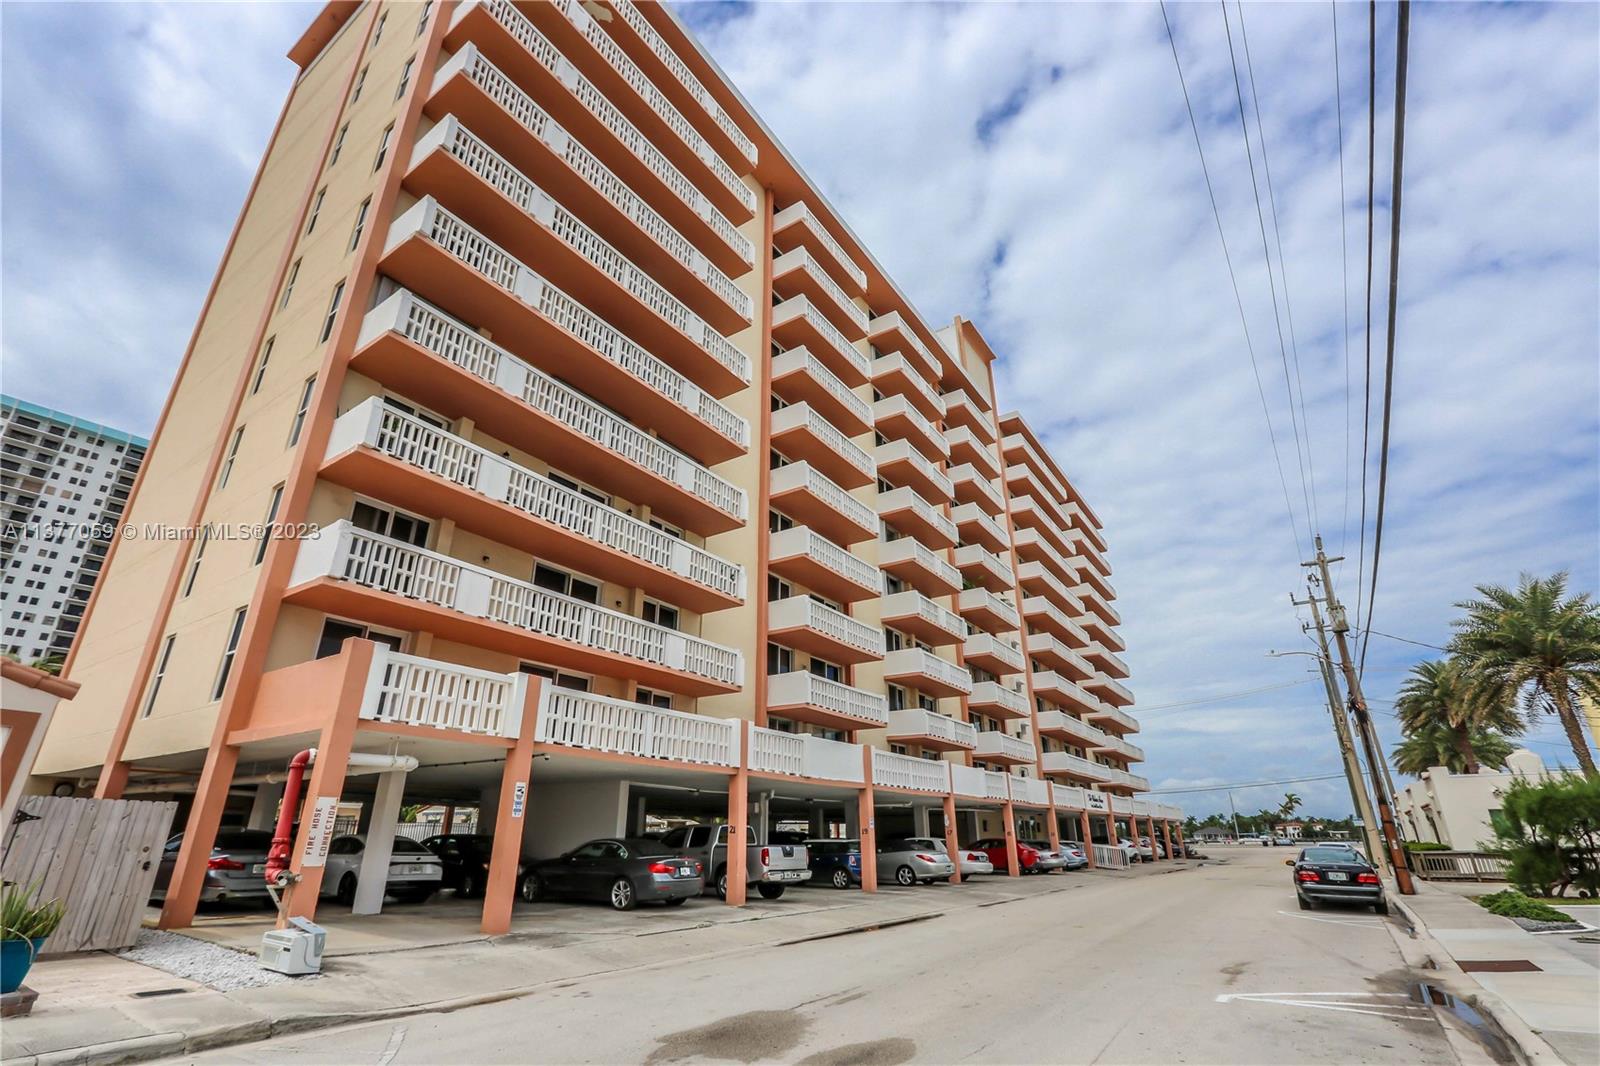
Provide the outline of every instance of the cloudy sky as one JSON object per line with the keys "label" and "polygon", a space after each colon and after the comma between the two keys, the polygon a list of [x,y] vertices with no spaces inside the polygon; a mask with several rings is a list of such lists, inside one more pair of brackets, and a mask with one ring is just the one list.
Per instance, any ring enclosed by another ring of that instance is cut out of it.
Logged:
{"label": "cloudy sky", "polygon": [[[1241,323],[1160,9],[1149,5],[694,4],[681,8],[710,51],[927,317],[970,316],[1000,353],[1001,390],[1044,434],[1107,525],[1151,779],[1165,791],[1314,776],[1339,770],[1325,706],[1306,657],[1267,658],[1267,651],[1307,649],[1291,604],[1312,527],[1352,560],[1336,573],[1345,600],[1356,599],[1364,340],[1367,8],[1338,6],[1340,67],[1336,81],[1332,5],[1255,4],[1229,13],[1262,206],[1259,217],[1221,7],[1174,3],[1170,14],[1244,307]],[[1423,5],[1414,7],[1388,514],[1373,628],[1430,645],[1447,640],[1452,606],[1476,584],[1568,569],[1578,590],[1596,590],[1600,422],[1600,116],[1600,10],[1591,5]],[[136,431],[150,430],[293,70],[282,54],[317,8],[310,5],[0,4],[3,82],[3,347],[5,391]],[[1374,358],[1382,368],[1395,11],[1384,4],[1379,18],[1378,225]],[[1374,636],[1365,679],[1389,742],[1393,688],[1425,648]],[[1348,813],[1344,784],[1327,780],[1236,790],[1239,808],[1252,811],[1292,787],[1319,813]],[[1287,484],[1280,482],[1245,335],[1247,325]],[[1541,756],[1571,759],[1548,723],[1529,734]],[[1193,813],[1226,808],[1221,792],[1171,795]],[[1341,191],[1337,85],[1343,97],[1344,183]],[[1263,249],[1263,229],[1279,296],[1276,316]]]}

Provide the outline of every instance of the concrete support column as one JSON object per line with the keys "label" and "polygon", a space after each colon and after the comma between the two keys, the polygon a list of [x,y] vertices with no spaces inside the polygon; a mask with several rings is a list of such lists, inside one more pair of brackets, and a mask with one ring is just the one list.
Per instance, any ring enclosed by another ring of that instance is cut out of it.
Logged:
{"label": "concrete support column", "polygon": [[446,804],[444,810],[441,829],[441,835],[451,835],[454,831],[455,807],[453,804]]}
{"label": "concrete support column", "polygon": [[[523,675],[527,678],[521,725],[516,745],[508,751],[494,817],[496,846],[492,850],[488,872],[480,928],[484,934],[495,935],[508,933],[516,889],[516,878],[530,796],[533,740],[542,680],[535,675]],[[482,832],[487,823],[480,810],[478,831]]]}
{"label": "concrete support column", "polygon": [[1060,851],[1061,841],[1059,823],[1056,809],[1052,801],[1047,813],[1047,827],[1048,837],[1052,850]]}
{"label": "concrete support column", "polygon": [[246,824],[247,828],[259,830],[271,830],[275,828],[279,804],[283,795],[284,787],[283,783],[265,782],[257,785]]}
{"label": "concrete support column", "polygon": [[931,836],[930,817],[930,809],[924,806],[916,805],[913,809],[913,836],[926,837]]}
{"label": "concrete support column", "polygon": [[961,855],[955,823],[956,818],[954,794],[944,796],[943,805],[943,825],[945,846],[955,867],[952,883],[960,883],[962,879]]}
{"label": "concrete support column", "polygon": [[876,834],[875,825],[875,799],[872,781],[872,747],[863,747],[864,767],[864,785],[857,799],[857,818],[859,830],[862,888],[864,892],[875,893],[877,888]]}
{"label": "concrete support column", "polygon": [[761,843],[770,843],[770,836],[772,829],[770,806],[771,791],[766,791],[758,792],[753,802],[754,812],[752,816],[752,823],[755,829],[757,841]]}
{"label": "concrete support column", "polygon": [[[727,887],[725,901],[729,906],[742,906],[746,903],[749,814],[749,800],[748,755],[750,747],[750,722],[745,720],[740,722],[740,737],[738,766],[730,782],[728,802],[729,837],[726,860]],[[712,877],[716,876],[715,870],[706,872]]]}
{"label": "concrete support column", "polygon": [[1161,827],[1164,842],[1169,860],[1176,861],[1177,856],[1172,847],[1172,839],[1170,827],[1170,823],[1163,819]]}
{"label": "concrete support column", "polygon": [[1012,803],[1008,801],[1002,806],[1003,830],[1006,847],[1008,872],[1009,876],[1018,877],[1021,873],[1020,862],[1018,854],[1017,838],[1015,822],[1015,811]]}
{"label": "concrete support column", "polygon": [[814,839],[824,839],[827,834],[827,824],[826,813],[821,807],[813,806],[809,813],[810,836]]}
{"label": "concrete support column", "polygon": [[1105,816],[1106,827],[1109,846],[1115,848],[1119,842],[1119,837],[1116,828],[1115,815],[1108,810]]}
{"label": "concrete support column", "polygon": [[351,914],[365,915],[381,913],[383,900],[385,896],[396,828],[407,775],[405,771],[390,771],[379,774],[357,880],[357,888]]}
{"label": "concrete support column", "polygon": [[[224,743],[213,746],[208,754],[196,791],[158,925],[163,929],[183,928],[190,925],[199,902],[208,863],[238,760],[238,748]],[[97,796],[114,794],[97,792]]]}

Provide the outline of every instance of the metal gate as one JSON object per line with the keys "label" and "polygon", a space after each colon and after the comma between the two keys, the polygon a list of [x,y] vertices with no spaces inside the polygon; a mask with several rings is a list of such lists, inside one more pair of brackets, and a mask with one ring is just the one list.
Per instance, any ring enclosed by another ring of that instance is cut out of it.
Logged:
{"label": "metal gate", "polygon": [[24,798],[18,809],[35,817],[4,829],[8,837],[0,870],[6,881],[35,887],[37,900],[62,899],[66,914],[59,929],[44,942],[41,955],[132,946],[137,936],[177,804],[166,802],[31,796]]}

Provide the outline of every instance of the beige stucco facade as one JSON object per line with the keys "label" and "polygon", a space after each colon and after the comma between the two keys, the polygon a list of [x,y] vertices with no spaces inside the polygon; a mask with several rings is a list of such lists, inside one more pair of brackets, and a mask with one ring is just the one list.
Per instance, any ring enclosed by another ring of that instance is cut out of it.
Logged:
{"label": "beige stucco facade", "polygon": [[1505,771],[1482,770],[1477,774],[1454,774],[1443,767],[1434,767],[1400,790],[1397,797],[1397,809],[1410,839],[1443,844],[1457,850],[1479,850],[1495,840],[1493,817],[1501,808],[1504,792],[1515,781],[1537,782],[1548,776],[1541,757],[1527,749],[1519,749],[1509,756]]}

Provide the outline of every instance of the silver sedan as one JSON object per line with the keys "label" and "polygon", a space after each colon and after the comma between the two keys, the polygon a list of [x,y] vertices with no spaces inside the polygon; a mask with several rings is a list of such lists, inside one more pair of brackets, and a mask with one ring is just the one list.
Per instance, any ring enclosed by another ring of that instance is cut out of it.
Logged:
{"label": "silver sedan", "polygon": [[903,886],[949,880],[955,872],[955,867],[940,843],[931,838],[895,838],[884,841],[877,849],[877,871],[880,880],[891,880]]}

